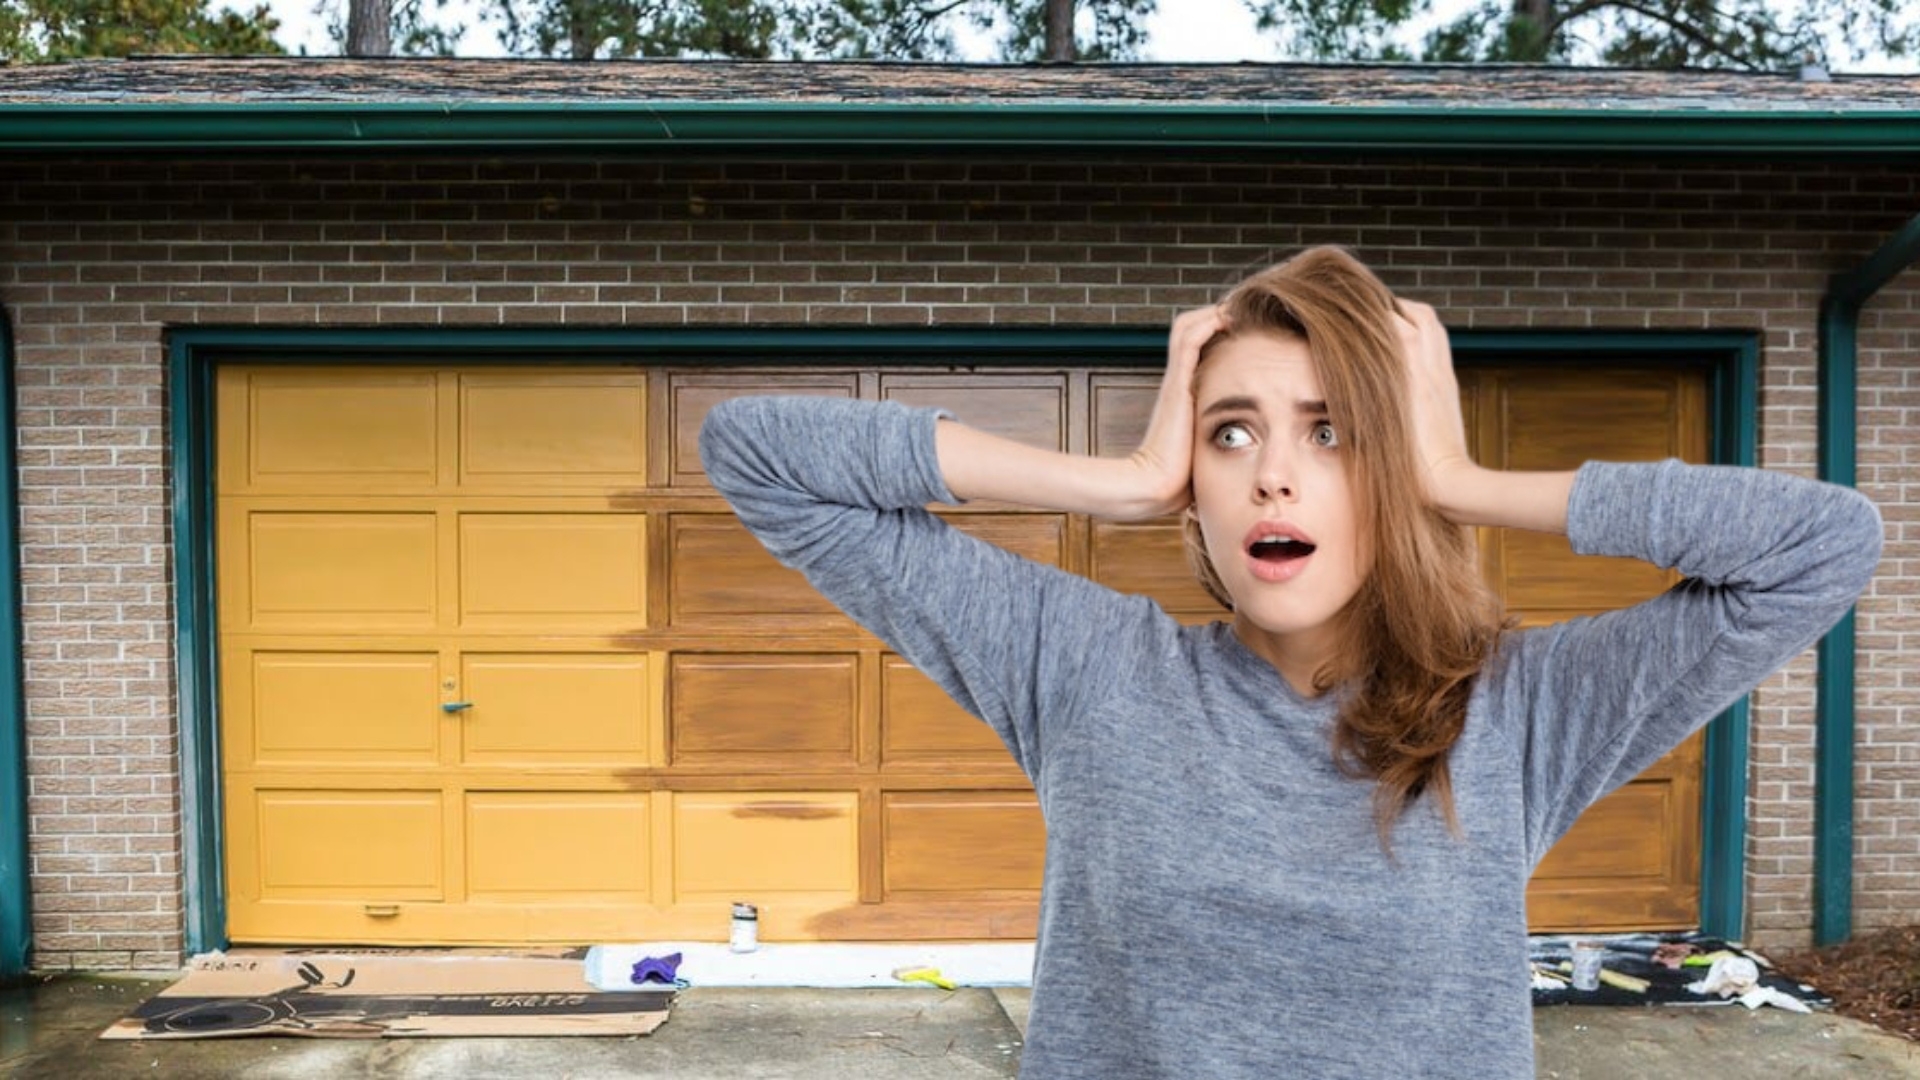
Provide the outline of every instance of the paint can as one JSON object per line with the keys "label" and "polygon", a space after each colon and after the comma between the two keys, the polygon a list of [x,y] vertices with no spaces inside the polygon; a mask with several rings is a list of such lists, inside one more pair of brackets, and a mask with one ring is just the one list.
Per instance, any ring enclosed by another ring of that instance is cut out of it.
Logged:
{"label": "paint can", "polygon": [[756,906],[749,903],[737,902],[732,905],[730,939],[730,950],[737,953],[754,952],[758,946],[758,914]]}
{"label": "paint can", "polygon": [[1605,952],[1605,943],[1594,941],[1577,941],[1572,944],[1572,985],[1575,990],[1590,991],[1597,990],[1600,984],[1600,975]]}

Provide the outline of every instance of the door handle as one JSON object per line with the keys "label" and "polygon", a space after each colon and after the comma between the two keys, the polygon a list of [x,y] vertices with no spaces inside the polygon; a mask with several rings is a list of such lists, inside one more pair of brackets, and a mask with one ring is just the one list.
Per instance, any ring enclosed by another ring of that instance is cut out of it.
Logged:
{"label": "door handle", "polygon": [[472,702],[463,701],[444,703],[441,706],[443,712],[451,714],[460,712],[469,709],[473,706]]}

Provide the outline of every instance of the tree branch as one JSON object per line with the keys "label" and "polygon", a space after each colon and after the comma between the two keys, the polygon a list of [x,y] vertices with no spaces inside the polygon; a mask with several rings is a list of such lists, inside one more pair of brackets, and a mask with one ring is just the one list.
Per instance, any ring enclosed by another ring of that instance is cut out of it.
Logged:
{"label": "tree branch", "polygon": [[1665,25],[1710,52],[1734,61],[1748,70],[1755,71],[1765,70],[1750,59],[1729,49],[1698,28],[1665,12],[1647,7],[1632,0],[1588,0],[1564,16],[1555,18],[1548,35],[1548,41],[1569,20],[1606,8],[1617,8],[1633,12]]}

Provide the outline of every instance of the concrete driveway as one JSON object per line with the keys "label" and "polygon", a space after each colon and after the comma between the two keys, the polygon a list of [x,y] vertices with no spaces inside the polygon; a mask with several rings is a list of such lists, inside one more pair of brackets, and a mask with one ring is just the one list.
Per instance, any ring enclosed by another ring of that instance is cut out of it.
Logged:
{"label": "concrete driveway", "polygon": [[[0,1076],[84,1080],[141,1076],[265,1080],[350,1077],[572,1080],[661,1077],[692,1080],[911,1080],[1014,1077],[1028,1002],[1025,990],[831,990],[695,988],[682,994],[665,1026],[645,1038],[311,1040],[264,1038],[171,1042],[102,1042],[97,1033],[168,980],[66,975],[0,993]],[[1605,1008],[1563,1006],[1535,1010],[1538,1077],[1573,1080],[1684,1076],[1746,1080],[1920,1077],[1920,1046],[1861,1023],[1828,1014],[1803,1015],[1732,1008]]]}

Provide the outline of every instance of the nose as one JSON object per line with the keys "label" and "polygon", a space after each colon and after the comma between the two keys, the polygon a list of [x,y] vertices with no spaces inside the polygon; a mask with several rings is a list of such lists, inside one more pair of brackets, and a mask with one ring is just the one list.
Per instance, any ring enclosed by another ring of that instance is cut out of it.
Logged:
{"label": "nose", "polygon": [[1296,464],[1283,446],[1269,445],[1261,457],[1255,479],[1255,498],[1258,503],[1266,503],[1274,501],[1292,501],[1298,498],[1299,492]]}

